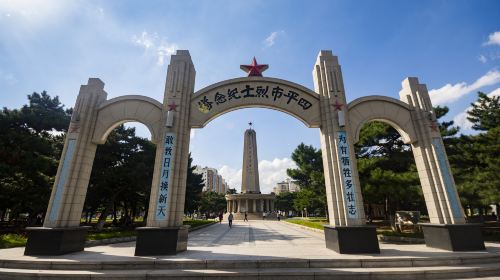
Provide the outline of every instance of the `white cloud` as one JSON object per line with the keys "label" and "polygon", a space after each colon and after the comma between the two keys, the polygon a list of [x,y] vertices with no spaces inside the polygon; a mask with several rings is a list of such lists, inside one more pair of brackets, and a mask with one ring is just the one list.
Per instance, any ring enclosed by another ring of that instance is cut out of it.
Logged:
{"label": "white cloud", "polygon": [[77,6],[77,1],[53,0],[38,1],[26,0],[2,0],[0,3],[0,16],[3,16],[7,17],[13,21],[12,23],[19,27],[19,25],[29,26],[30,29],[39,28],[47,24],[54,23],[59,21],[69,15]]}
{"label": "white cloud", "polygon": [[178,48],[177,44],[173,43],[169,43],[165,38],[160,38],[158,34],[156,33],[151,34],[144,30],[140,35],[132,35],[132,41],[134,44],[144,48],[146,53],[150,53],[156,56],[156,61],[159,66],[164,65],[166,57],[171,55],[175,53]]}
{"label": "white cloud", "polygon": [[433,104],[436,105],[440,105],[454,102],[462,97],[483,87],[492,85],[496,84],[500,82],[500,72],[497,70],[491,70],[481,77],[472,84],[468,86],[466,82],[461,82],[453,85],[449,84],[437,89],[433,89],[429,91],[429,94]]}
{"label": "white cloud", "polygon": [[[462,112],[456,115],[453,120],[456,126],[457,124],[463,130],[468,130],[472,129],[472,124],[467,118],[468,115],[467,112],[472,109],[472,106],[469,106]],[[488,94],[489,97],[498,96],[500,96],[500,88],[497,88]]]}
{"label": "white cloud", "polygon": [[483,45],[500,45],[500,31],[496,31],[496,32],[489,34],[488,41]]}
{"label": "white cloud", "polygon": [[264,44],[266,47],[270,47],[274,45],[278,36],[284,33],[284,31],[274,31],[264,40]]}
{"label": "white cloud", "polygon": [[487,60],[486,56],[482,55],[480,55],[479,58],[478,58],[480,62],[485,63],[487,62]]}
{"label": "white cloud", "polygon": [[228,184],[230,188],[237,188],[238,193],[241,189],[242,171],[241,167],[240,169],[236,169],[226,165],[225,165],[219,169],[218,172],[226,181]]}
{"label": "white cloud", "polygon": [[12,73],[7,73],[3,71],[0,68],[0,81],[2,81],[6,82],[6,83],[11,85],[17,83],[17,79],[15,77]]}
{"label": "white cloud", "polygon": [[[288,158],[276,158],[271,161],[263,160],[259,162],[259,172],[260,188],[262,193],[270,193],[278,182],[280,182],[284,180],[288,177],[285,171],[289,168],[295,168],[297,167],[294,161]],[[221,174],[224,179],[226,180],[231,188],[237,188],[238,193],[241,189],[242,169],[238,169],[234,168],[225,165],[217,171]]]}

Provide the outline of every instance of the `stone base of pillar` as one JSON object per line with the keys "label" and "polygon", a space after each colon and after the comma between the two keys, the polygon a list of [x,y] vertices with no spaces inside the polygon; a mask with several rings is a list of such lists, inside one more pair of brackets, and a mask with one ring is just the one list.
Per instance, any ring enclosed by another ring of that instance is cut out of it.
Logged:
{"label": "stone base of pillar", "polygon": [[28,227],[26,228],[28,240],[25,248],[24,255],[32,256],[53,255],[61,255],[74,252],[83,251],[87,232],[91,227],[86,226],[84,227],[60,228],[34,227]]}
{"label": "stone base of pillar", "polygon": [[179,227],[168,227],[164,228],[156,227],[144,227],[136,228],[137,234],[135,253],[136,256],[172,255],[187,250],[188,234],[188,227],[181,226]]}
{"label": "stone base of pillar", "polygon": [[345,226],[337,227],[325,225],[324,230],[326,247],[339,253],[344,254],[367,254],[380,253],[379,245],[376,232],[376,227],[372,226]]}
{"label": "stone base of pillar", "polygon": [[484,240],[482,234],[480,224],[441,224],[421,223],[422,228],[424,235],[426,246],[450,251],[472,251],[485,250]]}

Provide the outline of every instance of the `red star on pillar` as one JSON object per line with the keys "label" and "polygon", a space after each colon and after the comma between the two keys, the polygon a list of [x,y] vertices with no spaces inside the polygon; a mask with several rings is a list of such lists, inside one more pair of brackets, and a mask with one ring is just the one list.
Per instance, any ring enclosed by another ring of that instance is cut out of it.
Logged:
{"label": "red star on pillar", "polygon": [[437,122],[432,122],[430,126],[431,130],[434,131],[438,132],[439,130],[438,131],[438,127],[436,123]]}
{"label": "red star on pillar", "polygon": [[262,72],[269,68],[267,64],[259,65],[257,62],[255,57],[254,57],[251,65],[240,65],[240,69],[241,69],[246,72],[247,72],[249,77],[252,76],[258,76],[262,77]]}
{"label": "red star on pillar", "polygon": [[338,103],[337,99],[333,105],[335,107],[335,111],[339,110],[340,112],[342,109],[343,104],[342,103]]}
{"label": "red star on pillar", "polygon": [[174,100],[173,102],[167,105],[169,108],[168,112],[169,111],[176,111],[176,108],[180,105],[175,104]]}

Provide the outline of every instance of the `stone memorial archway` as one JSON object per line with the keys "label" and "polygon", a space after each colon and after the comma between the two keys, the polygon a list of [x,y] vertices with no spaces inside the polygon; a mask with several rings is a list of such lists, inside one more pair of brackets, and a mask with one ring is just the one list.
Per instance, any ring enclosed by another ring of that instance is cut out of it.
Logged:
{"label": "stone memorial archway", "polygon": [[139,121],[151,130],[152,140],[157,146],[147,226],[137,229],[136,255],[154,255],[173,254],[187,249],[187,228],[182,226],[190,135],[191,128],[201,128],[214,118],[233,110],[250,107],[260,107],[278,110],[294,116],[309,127],[320,128],[320,132],[329,216],[329,225],[325,227],[325,239],[327,247],[341,253],[379,253],[375,227],[366,226],[363,202],[353,144],[358,139],[361,126],[370,120],[380,120],[389,123],[399,131],[405,142],[411,144],[415,158],[431,223],[423,225],[427,245],[450,250],[470,250],[485,249],[479,226],[466,224],[426,86],[418,82],[417,78],[404,79],[399,100],[380,96],[362,97],[347,104],[341,70],[337,57],[330,51],[320,51],[313,70],[315,91],[288,81],[258,76],[268,66],[254,64],[245,66],[250,76],[219,82],[194,93],[195,69],[188,51],[180,50],[172,56],[168,70],[163,103],[144,96],[124,96],[107,100],[104,85],[99,79],[89,79],[88,84],[81,87],[76,103],[46,215],[43,228],[30,228],[25,255],[53,255],[83,250],[86,229],[80,226],[80,220],[97,144],[103,144],[112,128],[126,121]]}

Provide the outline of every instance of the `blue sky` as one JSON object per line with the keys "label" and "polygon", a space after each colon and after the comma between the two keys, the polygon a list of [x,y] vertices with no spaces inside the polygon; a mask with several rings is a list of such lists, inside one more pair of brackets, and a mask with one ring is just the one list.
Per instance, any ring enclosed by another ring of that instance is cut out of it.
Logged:
{"label": "blue sky", "polygon": [[[340,58],[348,101],[367,95],[384,95],[397,98],[403,78],[415,75],[428,86],[434,105],[445,105],[451,108],[446,118],[456,120],[464,133],[471,133],[463,115],[479,90],[492,95],[500,94],[500,2],[496,1],[211,1],[80,1],[49,0],[41,1],[1,0],[0,5],[0,107],[18,108],[27,102],[26,95],[44,90],[53,96],[58,95],[67,108],[73,106],[80,86],[90,77],[98,77],[105,82],[109,98],[127,94],[139,94],[162,100],[167,66],[171,55],[176,49],[189,49],[197,72],[195,90],[226,79],[244,76],[238,65],[249,63],[254,55],[259,63],[270,64],[264,75],[289,80],[313,89],[311,70],[320,49],[330,49]],[[289,155],[300,142],[319,147],[319,130],[307,128],[299,121],[284,113],[262,109],[243,109],[223,115],[192,134],[191,149],[195,163],[218,168],[233,188],[241,182],[242,138],[248,122],[253,121],[257,132],[262,190],[269,191],[275,183],[285,179],[285,169],[294,165]],[[149,137],[149,132],[142,126],[138,126],[139,134]]]}

